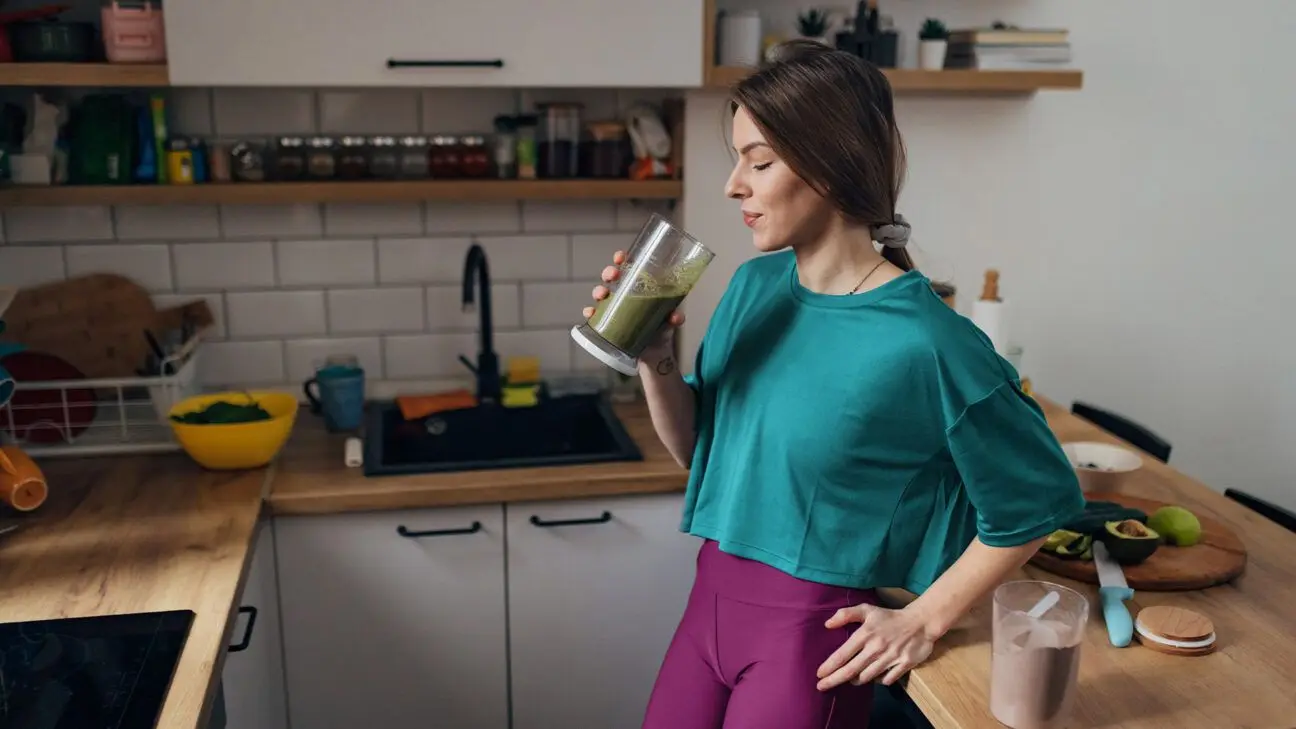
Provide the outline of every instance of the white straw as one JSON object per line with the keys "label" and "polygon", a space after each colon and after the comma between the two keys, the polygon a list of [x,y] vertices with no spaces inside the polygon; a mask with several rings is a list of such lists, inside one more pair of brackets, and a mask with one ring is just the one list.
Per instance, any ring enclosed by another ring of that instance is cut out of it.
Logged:
{"label": "white straw", "polygon": [[1059,593],[1055,591],[1050,591],[1035,604],[1028,612],[1028,616],[1034,619],[1038,619],[1056,604],[1060,598]]}

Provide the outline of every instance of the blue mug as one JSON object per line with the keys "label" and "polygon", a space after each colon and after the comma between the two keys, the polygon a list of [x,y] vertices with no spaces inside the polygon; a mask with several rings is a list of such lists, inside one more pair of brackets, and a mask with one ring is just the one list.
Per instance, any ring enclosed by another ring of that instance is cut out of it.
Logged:
{"label": "blue mug", "polygon": [[365,378],[363,369],[355,365],[331,364],[318,369],[313,377],[304,383],[303,390],[310,403],[312,413],[322,414],[327,430],[333,433],[358,430],[363,420],[365,393]]}
{"label": "blue mug", "polygon": [[[0,408],[4,407],[12,397],[16,389],[16,382],[0,362]],[[7,355],[23,351],[25,349],[22,345],[10,343],[0,343],[0,361]],[[0,333],[4,328],[4,324],[0,320]]]}

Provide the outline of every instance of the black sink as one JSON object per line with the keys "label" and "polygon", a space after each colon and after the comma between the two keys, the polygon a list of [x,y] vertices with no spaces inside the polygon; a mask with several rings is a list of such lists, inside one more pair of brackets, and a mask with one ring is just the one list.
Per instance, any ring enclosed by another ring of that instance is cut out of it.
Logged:
{"label": "black sink", "polygon": [[534,407],[508,408],[493,404],[435,414],[422,419],[406,421],[394,401],[374,403],[366,414],[364,474],[374,476],[641,460],[643,456],[605,400],[597,395],[575,395],[543,400]]}

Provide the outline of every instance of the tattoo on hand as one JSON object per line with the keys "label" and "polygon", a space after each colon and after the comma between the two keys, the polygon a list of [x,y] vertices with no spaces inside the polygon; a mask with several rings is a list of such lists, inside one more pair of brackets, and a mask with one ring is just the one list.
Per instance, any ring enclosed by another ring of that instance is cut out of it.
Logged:
{"label": "tattoo on hand", "polygon": [[656,372],[660,375],[667,375],[672,373],[675,368],[674,357],[668,356],[658,362],[655,368]]}

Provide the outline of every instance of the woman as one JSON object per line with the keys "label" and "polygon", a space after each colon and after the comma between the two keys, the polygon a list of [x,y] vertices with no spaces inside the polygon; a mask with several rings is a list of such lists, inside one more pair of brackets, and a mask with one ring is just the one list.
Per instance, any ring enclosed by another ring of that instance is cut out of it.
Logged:
{"label": "woman", "polygon": [[[1026,562],[1045,536],[1083,509],[1083,499],[1073,471],[1035,402],[1021,391],[1017,375],[973,324],[941,301],[905,251],[910,226],[895,211],[905,165],[887,78],[877,69],[851,55],[810,42],[793,42],[784,48],[784,58],[744,80],[733,93],[732,135],[738,161],[726,185],[762,254],[736,271],[709,324],[691,377],[680,377],[672,353],[670,325],[638,365],[655,430],[672,455],[690,471],[682,529],[703,539],[694,589],[654,686],[644,729],[814,729],[867,726],[874,680],[888,685],[929,656],[935,642],[983,595]],[[902,610],[880,608],[874,590],[900,586],[920,595]],[[603,280],[616,281],[617,268],[607,268]]]}

